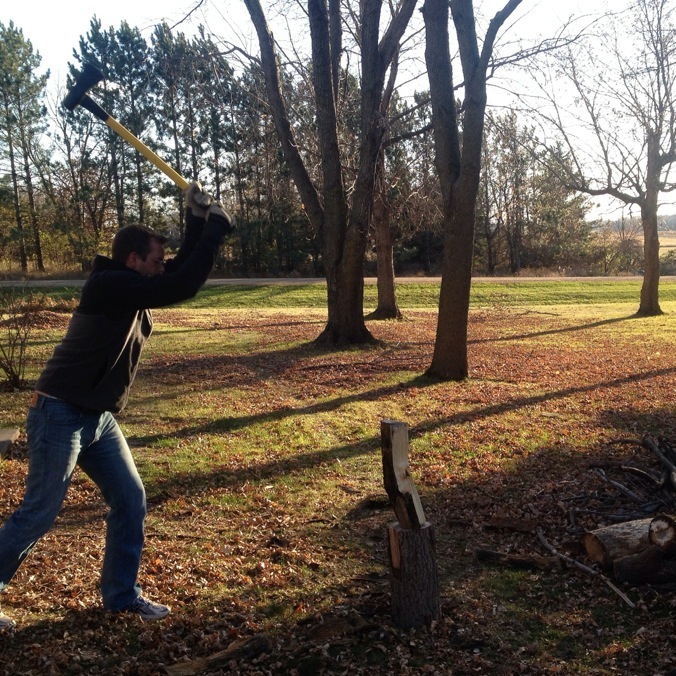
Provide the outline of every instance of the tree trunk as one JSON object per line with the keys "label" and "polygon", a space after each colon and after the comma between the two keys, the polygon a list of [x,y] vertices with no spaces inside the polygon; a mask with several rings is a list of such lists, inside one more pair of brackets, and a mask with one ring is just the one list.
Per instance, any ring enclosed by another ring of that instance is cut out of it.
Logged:
{"label": "tree trunk", "polygon": [[479,188],[486,101],[486,72],[498,30],[522,0],[508,0],[504,8],[491,20],[480,53],[477,38],[472,0],[451,0],[450,5],[461,60],[465,91],[463,123],[462,150],[460,146],[449,44],[447,0],[426,0],[423,10],[426,34],[425,56],[429,77],[436,156],[435,161],[441,187],[443,216],[445,225],[444,255],[437,330],[433,357],[427,375],[451,380],[461,380],[468,377],[467,336],[473,253],[476,203]]}
{"label": "tree trunk", "polygon": [[365,325],[363,315],[363,264],[372,207],[375,168],[383,137],[384,125],[380,107],[387,68],[391,64],[414,9],[417,0],[404,0],[393,16],[389,27],[379,39],[382,0],[364,0],[360,6],[360,43],[362,64],[359,166],[349,211],[342,177],[341,156],[337,138],[336,113],[335,67],[339,62],[338,55],[331,52],[340,49],[341,42],[336,32],[342,30],[336,14],[340,4],[331,2],[331,16],[323,0],[309,0],[308,7],[312,46],[312,69],[322,173],[322,202],[300,155],[284,101],[273,39],[266,22],[259,0],[244,0],[258,36],[269,104],[284,154],[308,217],[321,238],[327,281],[328,323],[316,341],[333,345],[372,342],[373,338]]}
{"label": "tree trunk", "polygon": [[640,304],[637,314],[641,316],[654,316],[662,314],[659,302],[659,284],[660,272],[658,227],[657,218],[659,183],[661,168],[659,161],[659,139],[655,138],[654,133],[649,133],[647,144],[646,197],[641,203],[641,215],[644,237],[644,272],[640,298]]}
{"label": "tree trunk", "polygon": [[24,170],[29,206],[29,213],[33,235],[37,268],[41,272],[45,272],[41,243],[40,231],[38,221],[35,201],[35,197],[30,168],[28,141],[26,137],[25,128],[22,119],[22,111],[19,107],[19,116],[21,140],[21,147],[23,158]]}
{"label": "tree trunk", "polygon": [[377,308],[369,315],[368,319],[401,319],[402,316],[397,304],[396,298],[393,248],[390,227],[390,218],[388,201],[385,195],[384,180],[384,155],[381,151],[378,162],[373,210],[373,225],[376,253],[377,275]]}
{"label": "tree trunk", "polygon": [[114,133],[110,132],[109,137],[111,153],[111,160],[110,164],[115,195],[115,200],[118,228],[123,228],[126,224],[126,217],[125,202],[123,180],[119,167],[119,154],[114,137]]}
{"label": "tree trunk", "polygon": [[338,264],[328,265],[325,258],[327,285],[327,295],[328,319],[325,327],[316,340],[316,344],[333,346],[374,342],[374,338],[366,327],[363,315],[363,255],[359,257],[353,254]]}
{"label": "tree trunk", "polygon": [[[443,216],[445,227],[444,251],[437,331],[433,359],[427,373],[438,377],[461,380],[467,376],[466,335],[465,331],[467,310],[464,306],[464,290],[468,283],[463,277],[464,271],[458,269],[457,264],[462,262],[463,254],[457,248],[461,243],[455,231],[453,197],[455,184],[460,174],[461,160],[452,69],[449,48],[449,20],[448,3],[444,0],[426,0],[422,9],[426,30],[426,44],[425,53],[430,87],[435,148],[435,164],[440,184]],[[455,288],[456,281],[460,281],[461,288]]]}
{"label": "tree trunk", "polygon": [[416,628],[427,625],[441,616],[441,612],[435,549],[434,529],[427,522],[418,530],[407,530],[398,523],[392,523],[387,526],[390,569],[392,618],[397,627],[404,629]]}
{"label": "tree trunk", "polygon": [[[435,162],[441,186],[443,215],[445,224],[444,252],[437,328],[433,358],[427,374],[449,380],[461,380],[468,377],[467,335],[471,279],[476,198],[478,194],[485,99],[485,80],[482,89],[480,79],[466,80],[466,106],[462,154],[460,148],[449,46],[447,3],[443,0],[426,0],[423,10],[427,35],[425,52],[430,83],[436,155]],[[463,15],[453,18],[460,41],[469,27],[461,22],[470,21],[474,25],[473,14]]]}
{"label": "tree trunk", "polygon": [[14,150],[12,143],[11,134],[9,134],[8,146],[9,150],[11,177],[12,175],[13,192],[16,224],[18,236],[19,252],[21,268],[22,272],[26,273],[28,269],[24,230],[23,225],[23,220],[21,210],[18,180],[16,169]]}

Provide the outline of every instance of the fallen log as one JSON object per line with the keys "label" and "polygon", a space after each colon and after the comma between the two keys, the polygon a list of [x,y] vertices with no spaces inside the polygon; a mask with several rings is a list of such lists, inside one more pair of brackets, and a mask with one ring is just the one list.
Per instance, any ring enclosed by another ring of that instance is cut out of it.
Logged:
{"label": "fallen log", "polygon": [[647,518],[620,523],[598,529],[584,534],[583,543],[588,556],[592,561],[607,570],[611,568],[615,560],[640,552],[649,545],[649,533],[651,518]]}
{"label": "fallen log", "polygon": [[613,575],[617,582],[626,582],[634,584],[660,584],[676,582],[676,560],[665,557],[665,552],[656,545],[650,545],[646,548],[635,554],[623,557],[615,561],[613,565]]}
{"label": "fallen log", "polygon": [[649,543],[656,546],[668,557],[673,557],[676,553],[676,519],[666,514],[660,514],[652,519],[649,528]]}

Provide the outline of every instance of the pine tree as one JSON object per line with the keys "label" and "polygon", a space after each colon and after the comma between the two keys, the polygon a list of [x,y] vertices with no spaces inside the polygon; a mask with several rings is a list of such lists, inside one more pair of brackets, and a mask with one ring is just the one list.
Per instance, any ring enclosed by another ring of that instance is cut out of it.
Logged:
{"label": "pine tree", "polygon": [[43,102],[49,72],[39,76],[36,72],[41,62],[41,55],[33,50],[31,42],[24,37],[23,32],[10,21],[8,27],[0,22],[0,151],[9,161],[13,194],[16,229],[21,267],[23,272],[28,271],[28,241],[23,219],[27,212],[32,234],[32,249],[38,270],[44,271],[39,220],[36,207],[31,149],[45,129],[44,124],[45,109]]}

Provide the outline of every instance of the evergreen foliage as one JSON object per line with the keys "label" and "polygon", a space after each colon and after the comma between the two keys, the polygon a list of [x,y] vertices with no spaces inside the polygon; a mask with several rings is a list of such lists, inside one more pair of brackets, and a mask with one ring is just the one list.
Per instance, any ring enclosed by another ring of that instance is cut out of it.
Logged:
{"label": "evergreen foliage", "polygon": [[[160,24],[148,40],[130,24],[105,28],[95,16],[74,52],[67,86],[71,86],[84,64],[90,61],[107,76],[90,95],[185,177],[201,181],[235,217],[238,228],[225,249],[218,268],[223,274],[247,276],[324,275],[319,234],[311,225],[283,158],[267,104],[263,75],[255,63],[237,71],[203,28],[193,38]],[[122,139],[84,110],[46,112],[44,101],[49,74],[38,75],[41,58],[13,23],[0,28],[0,264],[5,271],[86,271],[95,253],[106,253],[114,232],[128,222],[143,222],[164,232],[176,243],[183,233],[185,217],[182,193]],[[543,268],[614,272],[637,265],[631,256],[612,255],[609,249],[627,246],[612,230],[595,229],[585,219],[588,203],[560,186],[551,171],[533,156],[532,130],[520,127],[515,114],[489,120],[477,220],[475,271],[488,274]],[[390,103],[388,132],[384,141],[383,195],[389,218],[397,274],[439,274],[442,245],[439,192],[434,166],[428,95],[421,91],[410,104],[395,93]],[[309,170],[318,170],[320,155],[311,86],[297,71],[281,69],[295,117],[297,139],[308,156],[318,158]],[[338,132],[341,144],[354,152],[344,156],[346,178],[356,181],[359,81],[347,71],[342,73]],[[368,249],[365,274],[375,274],[375,255]]]}

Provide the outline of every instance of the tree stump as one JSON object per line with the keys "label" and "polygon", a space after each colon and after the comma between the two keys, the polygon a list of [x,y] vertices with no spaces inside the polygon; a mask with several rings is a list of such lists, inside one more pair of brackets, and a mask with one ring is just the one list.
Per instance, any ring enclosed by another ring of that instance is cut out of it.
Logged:
{"label": "tree stump", "polygon": [[400,523],[394,522],[387,526],[390,572],[392,620],[401,629],[408,629],[427,625],[439,618],[441,613],[436,560],[434,530],[427,521],[419,530],[410,530],[402,527]]}
{"label": "tree stump", "polygon": [[441,612],[436,559],[434,529],[425,519],[424,512],[408,467],[408,429],[406,423],[391,421],[381,421],[381,440],[385,489],[399,521],[388,525],[387,530],[391,592],[392,620],[399,628],[408,629],[427,625],[440,617]]}

